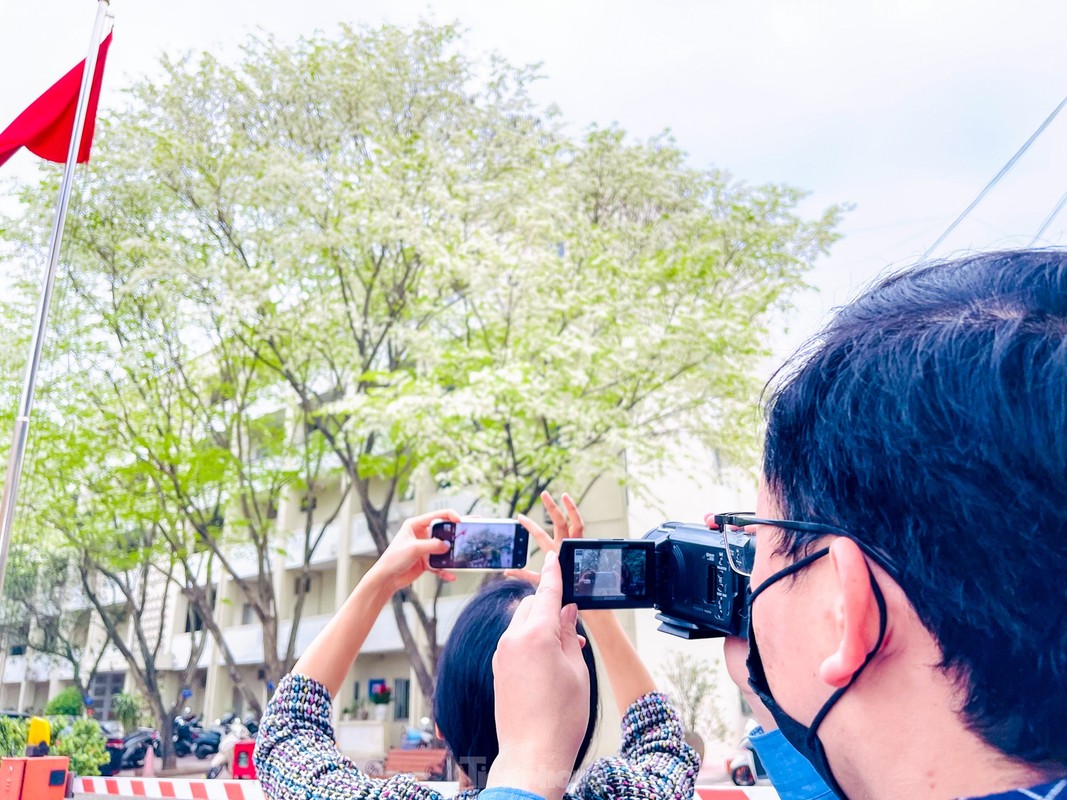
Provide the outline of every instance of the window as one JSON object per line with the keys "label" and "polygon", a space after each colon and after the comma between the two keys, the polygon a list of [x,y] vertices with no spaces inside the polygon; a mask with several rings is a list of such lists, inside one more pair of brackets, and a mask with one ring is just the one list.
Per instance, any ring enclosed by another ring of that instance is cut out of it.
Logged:
{"label": "window", "polygon": [[92,706],[94,710],[94,717],[99,720],[110,720],[114,719],[111,707],[114,694],[122,692],[125,681],[125,673],[98,673],[89,688],[89,693],[92,699]]}
{"label": "window", "polygon": [[312,578],[309,574],[305,576],[295,578],[294,583],[294,594],[298,596],[302,594],[308,594],[311,590]]}
{"label": "window", "polygon": [[249,603],[243,603],[241,611],[241,625],[247,625],[252,624],[255,620],[255,615],[253,606]]}
{"label": "window", "polygon": [[410,679],[396,678],[395,683],[394,714],[394,720],[406,720],[409,716],[410,692]]}
{"label": "window", "polygon": [[204,626],[204,621],[200,613],[198,608],[190,604],[187,609],[184,632],[189,633],[202,631]]}
{"label": "window", "polygon": [[[187,601],[187,606],[184,632],[189,633],[202,631],[204,627],[204,620],[199,607],[191,601]],[[215,606],[215,593],[213,589],[208,589],[206,597],[207,602],[212,610]]]}

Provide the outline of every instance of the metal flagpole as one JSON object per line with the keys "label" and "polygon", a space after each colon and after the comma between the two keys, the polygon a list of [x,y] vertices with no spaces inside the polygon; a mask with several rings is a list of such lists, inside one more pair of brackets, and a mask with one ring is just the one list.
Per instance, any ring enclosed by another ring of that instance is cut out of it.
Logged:
{"label": "metal flagpole", "polygon": [[109,0],[99,0],[89,51],[85,63],[67,158],[62,175],[59,197],[54,217],[35,325],[31,339],[30,354],[15,424],[0,506],[0,597],[2,592],[17,500],[18,488],[26,447],[35,386],[42,352],[64,227],[72,189],[74,170],[80,148],[92,81],[94,76]]}

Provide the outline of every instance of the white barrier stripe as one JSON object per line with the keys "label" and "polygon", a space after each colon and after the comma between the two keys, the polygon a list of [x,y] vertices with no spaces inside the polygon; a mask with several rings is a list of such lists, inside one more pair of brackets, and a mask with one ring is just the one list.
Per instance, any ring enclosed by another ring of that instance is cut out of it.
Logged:
{"label": "white barrier stripe", "polygon": [[159,798],[173,798],[177,800],[266,800],[258,781],[207,780],[201,779],[165,779],[114,777],[108,778],[96,777],[92,778],[76,778],[74,782],[74,794],[86,794]]}
{"label": "white barrier stripe", "polygon": [[701,786],[696,788],[694,800],[779,800],[779,796],[773,788],[768,786],[760,787],[707,787]]}
{"label": "white barrier stripe", "polygon": [[[155,799],[170,798],[177,800],[267,800],[258,781],[135,778],[125,777],[97,778],[76,778],[74,782],[74,794],[87,794],[140,797]],[[778,795],[772,787],[702,787],[696,789],[694,800],[778,800]],[[454,789],[455,784],[448,784],[446,791]]]}

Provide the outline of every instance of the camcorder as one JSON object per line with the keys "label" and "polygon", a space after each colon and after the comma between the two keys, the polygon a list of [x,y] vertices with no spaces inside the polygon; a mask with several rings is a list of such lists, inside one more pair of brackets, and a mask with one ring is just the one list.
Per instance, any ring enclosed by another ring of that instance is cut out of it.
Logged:
{"label": "camcorder", "polygon": [[570,539],[562,541],[559,555],[563,581],[563,604],[574,602],[580,609],[656,608],[661,631],[688,639],[721,637],[727,635],[747,637],[749,578],[733,569],[730,563],[751,565],[755,552],[755,537],[740,530],[712,530],[702,525],[666,521],[640,539]]}

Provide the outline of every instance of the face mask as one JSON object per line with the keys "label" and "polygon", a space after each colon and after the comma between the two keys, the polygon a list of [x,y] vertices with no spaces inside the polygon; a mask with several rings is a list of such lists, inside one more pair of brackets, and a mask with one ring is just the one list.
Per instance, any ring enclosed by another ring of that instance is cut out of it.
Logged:
{"label": "face mask", "polygon": [[820,709],[809,727],[802,724],[787,714],[774,699],[770,688],[759,652],[753,626],[753,604],[757,596],[778,581],[806,567],[829,552],[829,548],[824,548],[797,561],[772,575],[750,594],[748,631],[749,651],[747,663],[750,685],[772,715],[784,737],[800,754],[806,758],[831,790],[840,798],[847,797],[834,777],[823,745],[817,734],[818,728],[830,710],[843,694],[856,680],[880,648],[885,634],[887,619],[884,598],[869,569],[870,582],[879,608],[880,618],[879,636],[874,647],[846,685],[837,689]]}

